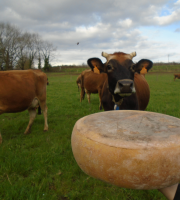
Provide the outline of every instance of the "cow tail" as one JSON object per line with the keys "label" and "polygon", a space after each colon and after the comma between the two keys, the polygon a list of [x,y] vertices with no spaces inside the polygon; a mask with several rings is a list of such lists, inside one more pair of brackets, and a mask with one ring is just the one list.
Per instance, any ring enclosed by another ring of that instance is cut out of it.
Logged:
{"label": "cow tail", "polygon": [[85,90],[83,90],[83,101],[85,97]]}
{"label": "cow tail", "polygon": [[38,111],[38,115],[41,115],[41,108],[39,104]]}

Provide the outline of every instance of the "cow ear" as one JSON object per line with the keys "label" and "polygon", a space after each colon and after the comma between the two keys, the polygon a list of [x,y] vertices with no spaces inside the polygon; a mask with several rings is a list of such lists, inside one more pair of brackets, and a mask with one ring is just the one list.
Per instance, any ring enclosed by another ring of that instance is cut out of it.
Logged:
{"label": "cow ear", "polygon": [[152,68],[153,64],[153,62],[149,60],[145,59],[140,60],[139,62],[132,66],[132,70],[135,72],[138,72],[140,74],[145,74]]}
{"label": "cow ear", "polygon": [[92,70],[93,72],[95,67],[96,68],[101,72],[104,72],[104,65],[100,59],[98,58],[91,58],[89,59],[88,59],[87,63]]}

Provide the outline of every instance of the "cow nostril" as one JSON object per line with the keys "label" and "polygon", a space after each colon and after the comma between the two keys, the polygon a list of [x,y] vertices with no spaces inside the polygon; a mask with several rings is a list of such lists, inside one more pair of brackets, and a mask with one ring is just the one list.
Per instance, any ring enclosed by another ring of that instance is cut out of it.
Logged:
{"label": "cow nostril", "polygon": [[119,81],[118,83],[120,88],[125,87],[127,87],[132,88],[133,86],[133,82],[131,81]]}
{"label": "cow nostril", "polygon": [[128,94],[132,93],[134,85],[132,80],[128,79],[122,79],[124,80],[119,80],[118,82],[118,86],[121,94],[127,94],[130,93]]}
{"label": "cow nostril", "polygon": [[119,86],[119,88],[125,87],[124,86],[124,84],[122,82],[118,82]]}
{"label": "cow nostril", "polygon": [[132,90],[133,87],[133,83],[130,83],[130,87]]}

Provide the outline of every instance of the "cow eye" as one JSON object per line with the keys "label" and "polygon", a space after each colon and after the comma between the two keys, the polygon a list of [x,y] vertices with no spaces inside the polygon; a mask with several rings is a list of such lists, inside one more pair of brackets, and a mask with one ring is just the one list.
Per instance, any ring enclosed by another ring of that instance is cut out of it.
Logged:
{"label": "cow eye", "polygon": [[113,69],[111,65],[107,65],[107,71],[109,71]]}

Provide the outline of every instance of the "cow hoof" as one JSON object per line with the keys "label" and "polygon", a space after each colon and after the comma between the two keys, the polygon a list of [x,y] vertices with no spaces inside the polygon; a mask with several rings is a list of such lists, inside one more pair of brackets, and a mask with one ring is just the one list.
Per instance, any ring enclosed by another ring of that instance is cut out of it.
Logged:
{"label": "cow hoof", "polygon": [[24,132],[25,135],[30,134],[31,131],[29,130]]}
{"label": "cow hoof", "polygon": [[24,132],[24,135],[27,135],[31,132]]}
{"label": "cow hoof", "polygon": [[48,127],[46,127],[45,129],[44,127],[44,132],[47,132],[48,131]]}

